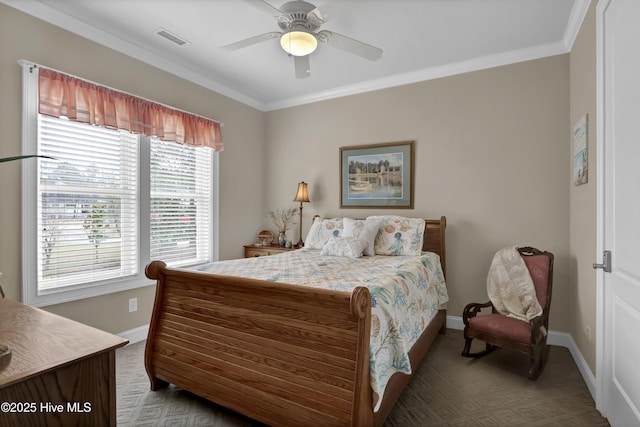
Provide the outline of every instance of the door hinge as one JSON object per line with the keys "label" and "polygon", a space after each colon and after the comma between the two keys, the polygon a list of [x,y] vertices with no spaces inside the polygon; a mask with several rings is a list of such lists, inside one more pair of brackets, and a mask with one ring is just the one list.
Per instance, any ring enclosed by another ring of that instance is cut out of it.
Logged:
{"label": "door hinge", "polygon": [[611,272],[611,251],[607,250],[603,251],[603,263],[601,264],[594,263],[593,266],[594,269],[602,269],[606,272]]}

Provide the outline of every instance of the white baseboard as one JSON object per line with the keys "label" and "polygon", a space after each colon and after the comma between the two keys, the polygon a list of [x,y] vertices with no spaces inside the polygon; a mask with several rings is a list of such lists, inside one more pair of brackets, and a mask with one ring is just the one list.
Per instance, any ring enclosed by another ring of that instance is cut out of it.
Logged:
{"label": "white baseboard", "polygon": [[462,317],[457,316],[453,316],[447,315],[446,322],[447,329],[448,328],[458,330],[463,330],[464,328],[464,324],[462,318]]}
{"label": "white baseboard", "polygon": [[[563,332],[549,331],[548,344],[565,347],[569,350],[595,402],[596,399],[596,380],[592,372],[578,348],[571,335]],[[464,329],[464,324],[461,317],[447,315],[447,328],[462,330]]]}
{"label": "white baseboard", "polygon": [[596,401],[596,379],[583,356],[572,337],[570,334],[561,332],[550,331],[548,339],[548,344],[562,346],[568,348],[585,382],[594,401]]}
{"label": "white baseboard", "polygon": [[117,335],[129,341],[129,344],[133,344],[142,341],[146,339],[148,334],[149,325],[147,324],[139,327],[122,332],[118,333]]}

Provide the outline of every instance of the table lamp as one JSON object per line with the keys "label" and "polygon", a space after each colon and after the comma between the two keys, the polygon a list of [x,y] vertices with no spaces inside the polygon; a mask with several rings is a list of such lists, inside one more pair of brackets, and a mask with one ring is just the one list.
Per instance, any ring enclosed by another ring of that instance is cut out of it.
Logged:
{"label": "table lamp", "polygon": [[303,247],[304,243],[302,237],[302,216],[303,202],[310,202],[308,194],[307,182],[306,184],[304,181],[298,184],[297,192],[294,201],[300,202],[300,206],[299,235],[300,235],[298,243],[295,245],[298,247]]}

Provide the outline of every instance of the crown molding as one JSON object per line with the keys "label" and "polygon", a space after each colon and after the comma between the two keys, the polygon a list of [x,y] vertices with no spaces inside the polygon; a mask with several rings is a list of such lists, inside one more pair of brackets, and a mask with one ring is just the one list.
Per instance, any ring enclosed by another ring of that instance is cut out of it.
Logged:
{"label": "crown molding", "polygon": [[591,4],[591,0],[574,0],[573,8],[569,17],[563,40],[563,42],[568,52],[572,50],[574,43]]}
{"label": "crown molding", "polygon": [[302,105],[347,96],[435,79],[521,62],[567,53],[564,42],[557,42],[483,57],[424,69],[416,71],[344,86],[329,90],[267,103],[265,105],[265,111],[270,111]]}
{"label": "crown molding", "polygon": [[267,103],[265,105],[265,111],[272,111],[347,96],[440,78],[475,71],[562,54],[570,52],[588,11],[592,0],[575,0],[570,14],[562,41],[483,57],[465,61],[433,67],[417,71],[340,87],[329,90]]}
{"label": "crown molding", "polygon": [[184,79],[199,85],[249,106],[263,111],[266,106],[262,102],[219,83],[177,63],[148,51],[136,45],[95,28],[81,21],[67,15],[36,0],[0,0],[0,2],[27,14],[102,45]]}
{"label": "crown molding", "polygon": [[230,88],[170,60],[150,52],[124,40],[99,30],[52,8],[36,0],[0,0],[2,2],[16,9],[124,54],[132,57],[244,104],[265,112],[384,89],[506,65],[570,52],[592,0],[575,0],[572,9],[562,41],[487,56],[459,62],[432,67],[416,71],[383,78],[366,81],[296,97],[287,98],[271,102],[263,102]]}

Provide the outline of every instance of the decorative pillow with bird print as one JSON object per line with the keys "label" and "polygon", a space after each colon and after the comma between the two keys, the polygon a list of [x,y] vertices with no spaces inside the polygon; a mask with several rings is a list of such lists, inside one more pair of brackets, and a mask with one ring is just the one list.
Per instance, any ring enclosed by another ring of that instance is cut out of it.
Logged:
{"label": "decorative pillow with bird print", "polygon": [[395,256],[400,255],[421,255],[424,235],[425,222],[423,218],[408,218],[397,216],[383,216],[381,221],[378,233],[375,240],[375,254]]}

